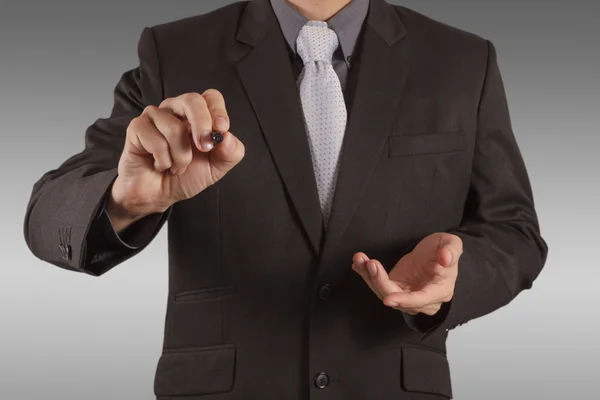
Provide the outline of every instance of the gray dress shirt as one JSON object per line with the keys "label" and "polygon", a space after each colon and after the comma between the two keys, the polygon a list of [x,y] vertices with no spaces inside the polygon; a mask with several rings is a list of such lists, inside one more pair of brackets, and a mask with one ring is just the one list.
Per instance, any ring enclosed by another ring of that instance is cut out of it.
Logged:
{"label": "gray dress shirt", "polygon": [[[340,79],[342,90],[345,90],[346,86],[347,77],[357,40],[368,12],[369,4],[369,0],[352,0],[348,5],[327,21],[329,27],[335,31],[339,40],[340,46],[334,54],[332,62],[335,71]],[[303,66],[303,63],[296,50],[296,40],[301,29],[309,19],[304,16],[292,5],[286,0],[270,0],[271,4],[289,48],[292,52],[292,60],[297,78]]]}

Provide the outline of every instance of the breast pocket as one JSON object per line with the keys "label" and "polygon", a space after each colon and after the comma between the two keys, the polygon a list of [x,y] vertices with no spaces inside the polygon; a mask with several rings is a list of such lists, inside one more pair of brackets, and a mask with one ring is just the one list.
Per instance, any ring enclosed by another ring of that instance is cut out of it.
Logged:
{"label": "breast pocket", "polygon": [[388,137],[388,156],[383,159],[385,167],[382,174],[385,178],[386,214],[386,234],[393,240],[398,240],[410,232],[411,237],[422,237],[429,233],[439,230],[446,230],[458,223],[464,207],[465,194],[469,186],[471,153],[469,149],[473,139],[467,129],[437,131],[428,133],[404,134]]}
{"label": "breast pocket", "polygon": [[397,135],[389,137],[389,157],[401,157],[423,155],[456,152],[464,151],[466,148],[466,136],[464,130],[455,130],[453,131],[424,133],[413,135]]}

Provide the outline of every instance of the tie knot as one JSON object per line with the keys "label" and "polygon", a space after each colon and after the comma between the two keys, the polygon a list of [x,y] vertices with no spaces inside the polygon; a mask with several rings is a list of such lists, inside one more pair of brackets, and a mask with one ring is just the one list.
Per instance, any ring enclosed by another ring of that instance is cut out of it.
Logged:
{"label": "tie knot", "polygon": [[308,21],[302,28],[299,33],[297,40],[297,51],[305,64],[315,61],[323,61],[331,63],[333,55],[339,44],[338,38],[335,32],[329,28],[327,23],[322,21]]}

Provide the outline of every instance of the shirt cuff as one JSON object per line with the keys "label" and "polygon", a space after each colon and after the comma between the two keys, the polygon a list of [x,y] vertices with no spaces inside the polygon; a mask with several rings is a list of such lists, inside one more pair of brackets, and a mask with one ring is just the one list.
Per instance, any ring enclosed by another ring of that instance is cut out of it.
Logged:
{"label": "shirt cuff", "polygon": [[161,228],[164,223],[169,217],[171,208],[163,213],[157,213],[146,216],[133,223],[120,233],[117,233],[113,226],[106,208],[108,194],[106,194],[97,213],[93,219],[86,238],[87,251],[84,263],[84,270],[95,275],[100,275],[117,264],[134,255],[151,242]]}
{"label": "shirt cuff", "polygon": [[154,235],[156,230],[159,226],[164,213],[157,213],[146,216],[134,222],[120,233],[117,233],[113,225],[107,210],[105,209],[106,201],[103,207],[101,218],[105,218],[107,220],[106,229],[106,237],[116,245],[132,250],[136,250],[148,243]]}

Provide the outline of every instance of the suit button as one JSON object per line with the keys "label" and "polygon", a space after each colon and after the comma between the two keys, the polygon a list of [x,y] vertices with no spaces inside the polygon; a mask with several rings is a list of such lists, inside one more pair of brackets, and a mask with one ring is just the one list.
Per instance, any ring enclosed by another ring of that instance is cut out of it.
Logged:
{"label": "suit button", "polygon": [[329,284],[324,284],[320,286],[318,290],[318,297],[322,300],[326,300],[330,298],[331,296],[331,285]]}
{"label": "suit button", "polygon": [[314,381],[316,387],[320,389],[324,389],[328,385],[329,381],[329,378],[327,374],[323,372],[322,372],[315,376]]}
{"label": "suit button", "polygon": [[62,258],[66,260],[70,260],[71,258],[71,246],[67,244],[62,244],[58,246],[60,247]]}

